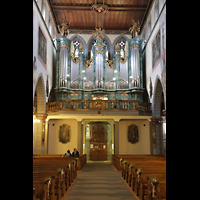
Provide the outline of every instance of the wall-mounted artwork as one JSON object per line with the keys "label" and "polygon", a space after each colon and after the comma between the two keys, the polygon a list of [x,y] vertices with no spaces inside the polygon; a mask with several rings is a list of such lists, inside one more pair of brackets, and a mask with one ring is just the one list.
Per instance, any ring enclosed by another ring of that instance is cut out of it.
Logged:
{"label": "wall-mounted artwork", "polygon": [[128,142],[131,142],[133,144],[139,141],[138,127],[136,125],[132,124],[129,126],[128,127]]}
{"label": "wall-mounted artwork", "polygon": [[67,125],[68,124],[64,124],[60,126],[59,129],[59,135],[58,133],[59,137],[59,142],[66,144],[66,143],[70,142],[71,138],[71,126]]}
{"label": "wall-mounted artwork", "polygon": [[153,69],[161,57],[160,42],[160,28],[153,40],[152,45],[152,67]]}
{"label": "wall-mounted artwork", "polygon": [[38,54],[40,58],[45,65],[45,70],[46,68],[46,63],[47,55],[46,57],[47,53],[46,55],[47,49],[47,42],[45,37],[40,27],[39,28],[39,34],[38,49]]}

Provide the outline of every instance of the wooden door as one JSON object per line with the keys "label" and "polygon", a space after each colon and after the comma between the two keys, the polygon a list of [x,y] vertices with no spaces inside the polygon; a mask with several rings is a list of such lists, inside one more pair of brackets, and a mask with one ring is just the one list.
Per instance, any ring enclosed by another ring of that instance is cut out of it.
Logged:
{"label": "wooden door", "polygon": [[103,161],[107,160],[107,125],[106,123],[98,122],[92,125],[91,139],[90,144],[90,160],[95,161]]}

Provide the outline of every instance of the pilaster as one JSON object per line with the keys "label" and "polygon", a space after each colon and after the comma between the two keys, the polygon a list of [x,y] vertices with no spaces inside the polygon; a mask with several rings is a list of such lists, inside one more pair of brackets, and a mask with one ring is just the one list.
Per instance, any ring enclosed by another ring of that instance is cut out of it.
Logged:
{"label": "pilaster", "polygon": [[47,116],[45,113],[44,115],[40,114],[34,116],[34,125],[33,142],[33,153],[36,154],[43,154],[47,152],[47,142],[46,125],[46,120]]}
{"label": "pilaster", "polygon": [[115,144],[114,149],[114,154],[119,154],[119,121],[116,122],[115,120],[114,136],[114,146]]}

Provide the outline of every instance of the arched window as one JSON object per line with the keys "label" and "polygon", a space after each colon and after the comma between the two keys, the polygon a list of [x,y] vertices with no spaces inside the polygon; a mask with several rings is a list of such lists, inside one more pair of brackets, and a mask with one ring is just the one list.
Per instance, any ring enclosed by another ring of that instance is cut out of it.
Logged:
{"label": "arched window", "polygon": [[151,32],[151,15],[149,15],[148,22],[147,23],[148,27],[147,32],[148,30],[148,38]]}
{"label": "arched window", "polygon": [[159,0],[156,0],[155,3],[154,13],[156,14],[154,14],[155,18],[155,23],[157,19],[158,19],[159,13]]}
{"label": "arched window", "polygon": [[50,9],[49,11],[49,15],[48,28],[50,34],[52,35],[52,17]]}
{"label": "arched window", "polygon": [[[108,53],[107,53],[109,57],[110,60],[112,56],[111,53],[112,55],[111,50],[111,43],[109,38],[105,35],[104,34],[103,43],[106,45],[107,49]],[[92,47],[95,43],[96,41],[93,37],[92,35],[88,41],[87,45],[88,49],[88,59],[91,58],[91,53]]]}
{"label": "arched window", "polygon": [[57,47],[56,32],[57,34],[56,26],[54,24],[53,35],[53,39],[55,47]]}
{"label": "arched window", "polygon": [[123,38],[118,44],[120,47],[120,57],[123,57],[124,59],[124,50],[126,42]]}
{"label": "arched window", "polygon": [[77,39],[75,40],[73,40],[74,49],[74,53],[75,57],[78,57],[79,51],[79,47],[81,44]]}
{"label": "arched window", "polygon": [[45,21],[46,11],[46,0],[42,0],[41,12],[44,19]]}
{"label": "arched window", "polygon": [[114,53],[115,51],[115,46],[118,44],[120,46],[120,50],[124,50],[127,39],[128,40],[130,39],[124,35],[121,35],[119,36],[115,39],[113,43],[114,47]]}
{"label": "arched window", "polygon": [[86,53],[87,55],[87,46],[85,40],[79,35],[74,35],[69,39],[73,42],[74,48],[74,55],[76,52],[76,57],[78,53],[80,48],[80,45],[83,45],[83,53],[85,57],[87,57]]}

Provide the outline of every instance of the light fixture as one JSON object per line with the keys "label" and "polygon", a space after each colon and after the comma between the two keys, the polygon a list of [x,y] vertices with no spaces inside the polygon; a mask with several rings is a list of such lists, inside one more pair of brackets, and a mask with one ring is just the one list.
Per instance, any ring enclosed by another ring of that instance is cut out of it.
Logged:
{"label": "light fixture", "polygon": [[38,119],[34,119],[33,122],[35,123],[39,123],[41,121]]}
{"label": "light fixture", "polygon": [[104,0],[103,0],[103,4],[97,4],[95,0],[95,2],[94,6],[93,4],[91,8],[92,12],[100,14],[101,13],[105,13],[109,10],[108,6],[104,4]]}
{"label": "light fixture", "polygon": [[[109,10],[108,6],[104,4],[104,0],[103,0],[103,4],[97,4],[97,1],[95,0],[95,4],[91,6],[91,10],[94,14],[95,12],[95,19],[96,17],[95,24],[96,30],[98,26],[100,30],[104,31],[104,14]],[[99,40],[102,42],[104,41]]]}

